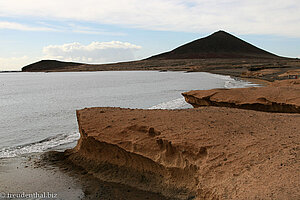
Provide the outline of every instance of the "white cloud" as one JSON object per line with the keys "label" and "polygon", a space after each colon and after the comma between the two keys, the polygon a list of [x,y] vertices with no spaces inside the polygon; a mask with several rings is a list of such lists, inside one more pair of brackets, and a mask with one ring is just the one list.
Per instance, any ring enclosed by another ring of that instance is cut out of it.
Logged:
{"label": "white cloud", "polygon": [[38,23],[44,26],[34,26],[20,23],[4,21],[0,21],[0,29],[6,29],[24,31],[47,31],[66,32],[70,32],[86,34],[104,35],[117,36],[122,36],[126,35],[124,33],[116,32],[109,32],[104,30],[92,28],[90,27],[80,26],[73,24],[68,24],[64,26],[59,26],[51,24],[42,23]]}
{"label": "white cloud", "polygon": [[1,21],[0,22],[0,29],[9,29],[13,30],[30,31],[54,31],[56,30],[51,28],[45,27],[40,27],[30,26],[18,23],[13,22]]}
{"label": "white cloud", "polygon": [[60,60],[69,61],[89,63],[105,63],[122,61],[126,61],[135,59],[134,52],[142,47],[136,45],[125,42],[115,41],[110,42],[93,42],[87,45],[84,45],[76,42],[60,45],[53,45],[47,46],[43,48],[44,57],[48,59],[56,59]]}
{"label": "white cloud", "polygon": [[[111,32],[100,29],[97,29],[85,26],[81,26],[74,24],[68,24],[68,26],[64,28],[67,29],[69,31],[77,33],[89,34],[102,35],[118,36],[122,36],[126,35],[126,34],[119,32]],[[63,28],[60,28],[61,31]]]}
{"label": "white cloud", "polygon": [[115,1],[107,0],[87,0],[83,1],[75,0],[53,0],[49,1],[33,0],[11,0],[7,1],[3,0],[0,3],[0,16],[11,16],[18,17],[29,16],[38,17],[41,19],[48,19],[90,21],[99,23],[123,25],[138,28],[157,30],[166,30],[196,32],[212,32],[220,29],[224,29],[234,33],[245,34],[271,34],[300,37],[300,14],[299,16],[300,4],[295,0],[266,0],[262,2],[261,0],[157,0],[119,0]]}
{"label": "white cloud", "polygon": [[64,61],[68,61],[88,63],[93,63],[97,64],[114,62],[134,60],[135,58],[135,51],[141,49],[141,46],[136,45],[126,42],[114,41],[109,42],[93,42],[87,45],[84,45],[76,42],[60,45],[50,45],[43,48],[43,56],[39,56],[31,57],[27,56],[11,57],[0,57],[0,71],[21,70],[21,68],[27,65],[38,61],[44,59],[56,59]]}
{"label": "white cloud", "polygon": [[26,56],[21,56],[19,57],[0,57],[0,71],[6,71],[19,70],[24,66],[30,64],[39,60],[39,58],[34,58]]}

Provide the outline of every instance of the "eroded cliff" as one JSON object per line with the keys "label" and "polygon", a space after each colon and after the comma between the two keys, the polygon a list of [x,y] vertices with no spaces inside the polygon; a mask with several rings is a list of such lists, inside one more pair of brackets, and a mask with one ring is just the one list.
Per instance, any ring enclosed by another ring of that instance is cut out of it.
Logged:
{"label": "eroded cliff", "polygon": [[185,98],[186,101],[195,107],[211,106],[224,107],[247,109],[254,110],[270,112],[293,113],[300,113],[300,78],[295,80],[291,80],[277,81],[265,87],[238,88],[230,89],[197,90],[183,93],[182,94]]}
{"label": "eroded cliff", "polygon": [[93,176],[105,181],[120,183],[144,190],[159,193],[172,199],[252,199],[256,198],[271,199],[296,199],[300,197],[299,188],[299,180],[296,175],[299,171],[299,157],[300,153],[299,126],[300,114],[268,113],[237,109],[206,107],[201,109],[169,110],[149,110],[110,108],[89,108],[77,111],[77,116],[81,137],[76,147],[65,152],[67,159],[77,166],[81,167]]}

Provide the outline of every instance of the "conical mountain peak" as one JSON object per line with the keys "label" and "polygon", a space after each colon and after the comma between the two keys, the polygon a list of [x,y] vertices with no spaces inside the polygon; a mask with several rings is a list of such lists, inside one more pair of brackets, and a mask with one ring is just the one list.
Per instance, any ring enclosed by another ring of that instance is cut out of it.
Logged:
{"label": "conical mountain peak", "polygon": [[194,59],[217,58],[278,58],[278,56],[256,47],[240,39],[233,35],[222,30],[220,30],[208,36],[191,42],[181,46],[171,51],[151,57],[151,59]]}

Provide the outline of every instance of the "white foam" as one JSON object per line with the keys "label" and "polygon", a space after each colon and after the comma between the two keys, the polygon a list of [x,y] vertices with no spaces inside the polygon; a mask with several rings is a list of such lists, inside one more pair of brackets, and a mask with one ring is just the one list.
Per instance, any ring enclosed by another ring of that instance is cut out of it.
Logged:
{"label": "white foam", "polygon": [[232,88],[239,88],[252,87],[256,87],[261,85],[257,84],[256,84],[246,81],[237,78],[233,78],[229,76],[220,75],[216,74],[211,74],[211,76],[216,78],[218,79],[225,80],[224,87],[225,88],[229,89]]}
{"label": "white foam", "polygon": [[[224,88],[230,89],[231,88],[242,88],[249,87],[260,86],[257,84],[253,84],[253,83],[238,79],[233,78],[229,76],[225,76],[216,74],[212,74],[210,75],[218,79],[225,80],[224,83]],[[147,109],[172,109],[189,108],[191,107],[190,104],[186,103],[186,102],[183,96],[182,98],[180,98],[165,102],[163,102],[157,105],[155,105]]]}
{"label": "white foam", "polygon": [[190,105],[185,101],[184,97],[183,97],[169,101],[160,103],[160,104],[153,106],[147,109],[178,109],[186,107],[190,107]]}
{"label": "white foam", "polygon": [[249,82],[246,81],[233,79],[231,77],[231,80],[229,80],[225,81],[224,86],[224,88],[230,89],[231,88],[238,88],[253,87],[258,86],[260,85]]}
{"label": "white foam", "polygon": [[207,73],[211,75],[210,76],[218,79],[225,80],[235,80],[229,76],[223,75],[215,74]]}
{"label": "white foam", "polygon": [[17,156],[25,154],[32,153],[42,152],[49,149],[63,145],[75,142],[76,141],[80,138],[80,134],[75,132],[71,134],[60,134],[53,137],[50,137],[38,142],[28,144],[10,148],[5,148],[0,150],[0,158],[16,157]]}

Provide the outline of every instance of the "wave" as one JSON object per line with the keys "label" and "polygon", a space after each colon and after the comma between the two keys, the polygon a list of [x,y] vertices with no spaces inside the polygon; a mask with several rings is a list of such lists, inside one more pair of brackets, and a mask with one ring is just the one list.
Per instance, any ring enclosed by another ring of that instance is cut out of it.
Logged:
{"label": "wave", "polygon": [[75,132],[71,134],[59,134],[55,136],[46,138],[46,139],[36,142],[18,146],[14,147],[11,147],[0,149],[0,158],[5,158],[14,157],[25,154],[42,152],[59,146],[68,144],[72,143],[76,141],[80,138],[80,134],[76,132]]}
{"label": "wave", "polygon": [[190,104],[186,103],[185,99],[183,98],[185,97],[183,97],[169,101],[160,103],[160,104],[152,106],[153,107],[147,108],[150,109],[172,109],[189,108],[190,106]]}
{"label": "wave", "polygon": [[[58,147],[72,143],[78,140],[80,137],[79,133],[75,132],[71,134],[59,134],[55,136],[46,138],[46,139],[36,142],[18,146],[14,147],[8,147],[0,149],[0,158],[5,158],[14,157],[25,154],[42,152]],[[209,74],[218,79],[224,80],[224,88],[240,88],[254,86],[259,86],[259,85],[244,81],[239,79],[235,79],[229,76],[226,76],[214,74]],[[183,97],[160,103],[147,109],[173,109],[192,108],[192,106],[185,101],[184,97]],[[185,92],[182,90],[178,90],[178,92]]]}
{"label": "wave", "polygon": [[[237,78],[233,78],[229,76],[220,75],[216,74],[212,74],[210,75],[218,79],[225,80],[224,83],[224,88],[230,89],[231,88],[238,88],[253,87],[257,87],[261,85],[257,84],[256,84],[246,81]],[[185,99],[183,98],[184,97],[180,98],[165,102],[163,102],[157,105],[155,105],[147,109],[174,109],[187,108],[191,108],[190,104],[186,103]]]}
{"label": "wave", "polygon": [[260,85],[249,82],[237,79],[230,78],[232,79],[230,80],[225,81],[224,86],[224,88],[230,89],[231,88],[239,88],[252,87],[256,87]]}
{"label": "wave", "polygon": [[224,88],[230,89],[231,88],[239,88],[252,87],[256,87],[260,86],[259,84],[255,84],[244,80],[242,80],[238,78],[233,78],[230,76],[221,75],[215,74],[211,74],[211,76],[216,78],[218,79],[225,80],[224,84]]}
{"label": "wave", "polygon": [[210,76],[218,79],[225,80],[229,80],[234,79],[230,77],[232,76],[222,75],[217,74],[207,73],[211,75]]}

